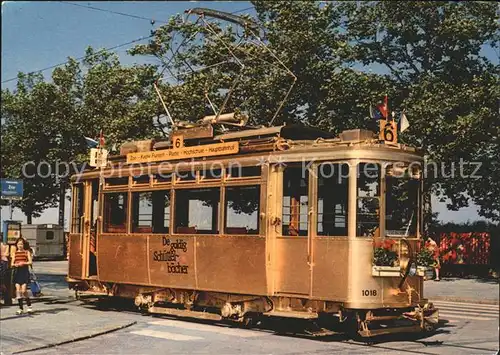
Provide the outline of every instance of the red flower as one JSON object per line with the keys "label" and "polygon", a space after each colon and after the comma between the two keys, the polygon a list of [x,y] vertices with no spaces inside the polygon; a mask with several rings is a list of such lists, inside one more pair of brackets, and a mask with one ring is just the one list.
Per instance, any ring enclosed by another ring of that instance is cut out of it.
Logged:
{"label": "red flower", "polygon": [[395,243],[395,241],[390,239],[385,239],[387,240],[384,240],[382,247],[387,250],[391,249],[392,247]]}

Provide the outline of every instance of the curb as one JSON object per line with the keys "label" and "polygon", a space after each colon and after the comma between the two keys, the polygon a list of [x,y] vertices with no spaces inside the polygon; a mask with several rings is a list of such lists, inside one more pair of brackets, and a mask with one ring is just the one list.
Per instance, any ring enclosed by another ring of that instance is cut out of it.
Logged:
{"label": "curb", "polygon": [[496,300],[492,299],[480,299],[468,298],[464,298],[449,296],[430,296],[432,297],[428,297],[428,298],[430,302],[435,301],[448,301],[452,302],[473,303],[478,304],[493,305],[499,305],[499,301],[497,298]]}
{"label": "curb", "polygon": [[98,336],[103,335],[129,327],[136,324],[136,321],[126,323],[125,325],[116,326],[112,326],[107,328],[103,328],[99,331],[91,334],[78,337],[60,342],[52,343],[45,345],[29,348],[22,349],[11,354],[18,354],[50,348],[87,339],[93,338]]}

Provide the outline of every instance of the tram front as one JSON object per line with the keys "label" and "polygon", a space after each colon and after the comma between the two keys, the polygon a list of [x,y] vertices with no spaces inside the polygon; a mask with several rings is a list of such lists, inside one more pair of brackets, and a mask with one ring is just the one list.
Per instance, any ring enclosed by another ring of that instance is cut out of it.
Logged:
{"label": "tram front", "polygon": [[424,265],[417,265],[417,256],[422,245],[423,200],[421,165],[421,158],[416,155],[394,153],[394,157],[403,161],[362,160],[357,161],[357,174],[350,179],[356,190],[351,192],[351,196],[355,195],[354,209],[355,221],[350,220],[350,248],[348,284],[348,301],[344,303],[345,315],[353,319],[359,334],[363,336],[370,336],[398,332],[432,330],[438,323],[438,312],[424,297],[423,288]]}

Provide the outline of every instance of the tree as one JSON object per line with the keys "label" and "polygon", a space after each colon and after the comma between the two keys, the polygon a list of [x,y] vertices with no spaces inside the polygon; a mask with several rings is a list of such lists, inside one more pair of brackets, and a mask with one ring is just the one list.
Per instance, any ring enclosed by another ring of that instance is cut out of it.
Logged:
{"label": "tree", "polygon": [[[480,215],[495,219],[500,219],[498,150],[499,128],[496,98],[499,94],[498,67],[481,54],[485,46],[497,47],[498,41],[498,26],[494,21],[496,4],[480,2],[347,2],[322,4],[318,2],[284,1],[254,1],[258,22],[265,29],[267,45],[297,77],[296,84],[275,122],[301,122],[337,132],[350,128],[369,128],[373,122],[367,114],[369,104],[387,92],[390,98],[390,108],[398,111],[405,108],[413,126],[401,135],[402,141],[423,148],[428,160],[441,163],[427,181],[433,192],[451,201],[449,207],[455,209],[466,206],[471,198],[480,208]],[[240,34],[231,27],[222,27],[220,23],[185,23],[175,18],[156,32],[151,44],[136,46],[130,53],[156,56],[165,64],[165,55],[182,54],[172,59],[170,69],[179,72],[188,72],[194,68],[208,68],[190,75],[181,75],[178,83],[163,84],[163,94],[172,107],[177,119],[197,119],[211,111],[202,90],[211,93],[219,108],[232,82],[240,75],[240,69],[227,47],[245,64],[244,72],[227,108],[227,112],[239,108],[249,112],[253,124],[268,124],[291,83],[291,78],[266,51],[244,41],[248,32]],[[463,165],[463,176],[458,176],[460,160],[481,163],[480,179],[469,178],[475,167],[471,164]],[[181,43],[188,49],[180,52],[174,51],[176,31],[185,37]],[[452,179],[441,175],[441,165],[446,171],[452,168],[455,163],[456,176]],[[366,65],[380,68],[379,73],[366,72]],[[215,69],[210,66],[224,62]]]}
{"label": "tree", "polygon": [[33,177],[24,181],[24,200],[14,202],[14,206],[20,208],[27,217],[28,223],[32,222],[32,217],[38,217],[46,208],[55,206],[57,195],[57,190],[54,176],[50,174],[51,167],[43,163],[48,155],[51,147],[50,138],[42,131],[51,127],[50,116],[50,110],[54,97],[54,93],[50,85],[43,83],[41,76],[37,75],[27,75],[19,74],[16,92],[12,93],[7,90],[2,90],[1,97],[2,129],[2,147],[1,151],[2,177],[13,178],[19,178],[25,175]]}
{"label": "tree", "polygon": [[151,91],[151,84],[157,69],[153,66],[138,66],[126,67],[120,64],[116,55],[103,51],[96,51],[88,47],[83,67],[75,60],[70,58],[67,64],[54,70],[51,83],[44,82],[42,75],[27,75],[20,73],[17,87],[14,91],[2,90],[2,177],[20,178],[24,176],[24,199],[14,204],[26,214],[29,223],[47,208],[54,207],[69,185],[69,177],[88,160],[88,149],[84,136],[97,137],[101,128],[105,132],[108,148],[130,139],[139,139],[156,135],[152,119],[157,113],[157,99]]}
{"label": "tree", "polygon": [[[430,174],[428,181],[435,193],[450,200],[449,208],[456,209],[466,206],[470,199],[479,206],[481,215],[496,220],[500,220],[500,167],[498,163],[500,129],[497,100],[500,93],[498,78],[499,66],[483,55],[483,50],[487,45],[498,49],[499,39],[498,24],[495,20],[497,7],[495,3],[479,2],[397,2],[384,1],[380,2],[346,2],[338,6],[345,15],[346,34],[352,43],[350,53],[351,61],[369,65],[385,66],[396,88],[393,98],[393,107],[405,108],[413,126],[401,136],[404,141],[423,148],[429,161],[438,162],[448,174],[455,164],[456,173],[453,178],[445,177],[439,170],[439,175]],[[460,160],[482,164],[477,173],[481,178],[470,177],[477,165],[473,164],[463,166],[464,176],[458,176]]]}

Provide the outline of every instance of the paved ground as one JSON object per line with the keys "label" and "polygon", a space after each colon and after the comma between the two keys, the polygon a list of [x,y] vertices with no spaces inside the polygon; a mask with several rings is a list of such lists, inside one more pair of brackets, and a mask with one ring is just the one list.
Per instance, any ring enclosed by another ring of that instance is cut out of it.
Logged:
{"label": "paved ground", "polygon": [[[188,354],[331,354],[336,353],[365,354],[493,354],[499,349],[498,338],[499,333],[498,283],[491,283],[475,280],[429,281],[425,283],[427,297],[434,300],[440,311],[441,322],[438,331],[431,336],[387,338],[370,345],[346,339],[342,336],[316,339],[277,333],[276,330],[284,329],[280,324],[264,325],[256,329],[243,329],[215,323],[183,320],[172,318],[145,316],[124,307],[119,312],[99,303],[74,301],[72,293],[67,290],[64,282],[65,262],[41,262],[36,265],[45,296],[34,305],[37,312],[29,316],[15,316],[15,306],[1,309],[1,353],[14,353],[45,346],[69,342],[64,344],[28,352],[35,354],[66,354],[70,353],[87,354]],[[458,295],[466,295],[467,303],[443,299]],[[496,298],[497,304],[483,304],[484,299],[494,303]]]}

